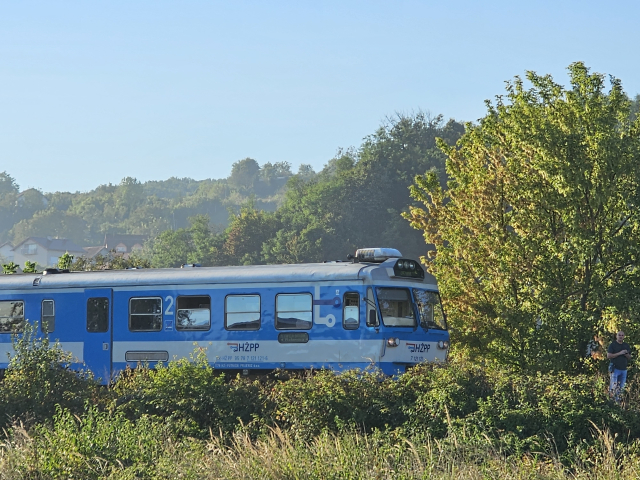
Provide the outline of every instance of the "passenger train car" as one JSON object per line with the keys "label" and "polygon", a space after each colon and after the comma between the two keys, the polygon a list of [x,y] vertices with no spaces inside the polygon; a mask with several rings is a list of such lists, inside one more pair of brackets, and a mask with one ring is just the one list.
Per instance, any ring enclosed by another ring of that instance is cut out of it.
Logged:
{"label": "passenger train car", "polygon": [[328,368],[338,370],[374,366],[391,376],[421,362],[442,362],[446,360],[449,344],[449,335],[435,280],[417,261],[402,258],[397,249],[359,249],[351,262],[329,262],[313,264],[216,267],[185,266],[173,269],[143,269],[90,272],[70,272],[47,269],[44,273],[0,275],[0,369],[8,368],[8,354],[12,354],[12,332],[20,332],[25,322],[39,322],[41,331],[74,356],[74,367],[87,367],[106,384],[126,367],[145,362],[152,364],[189,356],[198,348],[203,348],[211,365],[217,369],[247,374],[282,369]]}

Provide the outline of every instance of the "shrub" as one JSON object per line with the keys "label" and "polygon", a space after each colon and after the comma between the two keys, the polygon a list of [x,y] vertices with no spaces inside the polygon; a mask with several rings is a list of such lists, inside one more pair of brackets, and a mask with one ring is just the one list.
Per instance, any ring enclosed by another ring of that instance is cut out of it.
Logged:
{"label": "shrub", "polygon": [[75,413],[82,412],[86,401],[96,401],[99,394],[99,388],[89,371],[75,371],[71,369],[72,360],[71,355],[62,351],[58,343],[51,344],[47,337],[38,337],[38,325],[26,323],[22,335],[14,335],[12,340],[15,355],[11,358],[0,389],[0,413],[1,423],[14,419],[19,420],[28,426],[51,419],[55,413],[58,405]]}
{"label": "shrub", "polygon": [[116,409],[133,419],[148,415],[162,418],[171,425],[174,432],[203,438],[210,436],[210,431],[228,433],[252,422],[262,414],[262,403],[259,384],[238,378],[228,383],[224,376],[209,365],[204,350],[199,350],[191,360],[185,358],[169,362],[168,365],[158,364],[155,368],[143,367],[129,371],[120,377],[113,388],[117,397]]}
{"label": "shrub", "polygon": [[174,441],[167,426],[148,417],[143,417],[134,422],[127,420],[122,413],[112,414],[90,406],[85,413],[80,417],[59,408],[50,425],[36,425],[30,435],[26,435],[17,428],[11,430],[10,437],[4,446],[8,454],[16,455],[22,453],[21,461],[14,463],[13,468],[20,474],[18,478],[73,478],[92,479],[115,478],[119,479],[152,478],[157,463]]}
{"label": "shrub", "polygon": [[394,428],[402,424],[406,419],[400,405],[403,400],[397,383],[390,379],[382,376],[378,373],[354,370],[341,373],[336,373],[325,369],[302,377],[295,377],[285,382],[278,382],[273,385],[269,398],[274,408],[273,417],[276,423],[282,428],[290,431],[295,438],[309,439],[321,432],[334,432],[356,428],[366,432],[378,429]]}
{"label": "shrub", "polygon": [[450,422],[463,419],[477,410],[479,401],[492,393],[491,381],[487,376],[486,368],[469,361],[454,360],[443,366],[431,364],[420,365],[401,376],[398,380],[404,401],[402,406],[407,420],[401,428],[413,433],[425,433],[437,438],[443,437],[448,433]]}

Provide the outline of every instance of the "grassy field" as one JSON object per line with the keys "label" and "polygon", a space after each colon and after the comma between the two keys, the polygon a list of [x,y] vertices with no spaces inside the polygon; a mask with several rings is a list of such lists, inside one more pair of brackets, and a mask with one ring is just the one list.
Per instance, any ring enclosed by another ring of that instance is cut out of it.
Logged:
{"label": "grassy field", "polygon": [[574,478],[628,479],[640,477],[640,389],[632,374],[622,407],[609,399],[605,374],[593,369],[584,373],[542,372],[525,373],[454,357],[444,366],[422,365],[393,380],[372,371],[336,373],[325,371],[295,375],[284,372],[265,379],[225,378],[209,366],[201,352],[195,352],[194,358],[127,372],[108,388],[98,386],[89,372],[72,372],[63,353],[27,333],[16,347],[18,352],[0,385],[0,479],[307,479],[398,479],[437,478],[555,479]]}
{"label": "grassy field", "polygon": [[[137,461],[129,461],[97,455],[87,444],[81,445],[65,437],[69,429],[38,438],[17,427],[0,450],[0,479],[97,478],[130,479],[301,479],[305,480],[336,479],[561,479],[631,479],[640,477],[640,458],[637,453],[637,444],[626,446],[618,445],[610,434],[601,432],[591,449],[588,459],[577,457],[568,465],[555,454],[552,442],[542,451],[515,456],[507,454],[494,446],[490,438],[483,442],[452,436],[439,440],[426,437],[405,438],[387,434],[322,434],[307,442],[296,441],[286,432],[275,430],[265,437],[255,440],[246,435],[236,435],[230,442],[217,436],[206,440],[185,439],[178,441],[167,438],[159,439],[151,445],[139,445]],[[81,420],[75,419],[78,432],[87,427]]]}

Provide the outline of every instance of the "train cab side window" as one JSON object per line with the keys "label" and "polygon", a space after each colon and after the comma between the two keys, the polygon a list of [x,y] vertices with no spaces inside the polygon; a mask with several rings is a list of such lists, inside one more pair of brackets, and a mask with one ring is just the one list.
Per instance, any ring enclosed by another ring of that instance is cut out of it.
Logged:
{"label": "train cab side window", "polygon": [[0,333],[12,333],[14,332],[19,333],[23,331],[24,323],[24,301],[0,301]]}
{"label": "train cab side window", "polygon": [[129,304],[129,331],[160,331],[162,327],[162,299],[159,297],[147,297],[145,298],[131,298]]}
{"label": "train cab side window", "polygon": [[367,326],[374,327],[379,327],[379,322],[376,307],[375,300],[372,288],[368,288],[367,293],[367,301],[366,299],[367,307],[367,313],[366,322]]}
{"label": "train cab side window", "polygon": [[260,295],[228,295],[225,299],[225,329],[230,330],[256,330],[260,329],[261,323],[261,308]]}
{"label": "train cab side window", "polygon": [[356,292],[349,292],[344,294],[343,303],[343,328],[346,330],[355,330],[359,328],[360,322],[360,311],[359,294]]}
{"label": "train cab side window", "polygon": [[96,297],[87,299],[87,331],[92,333],[107,332],[109,325],[109,298]]}
{"label": "train cab side window", "polygon": [[177,300],[176,330],[209,330],[211,325],[211,300],[209,296],[179,296]]}
{"label": "train cab side window", "polygon": [[298,329],[307,330],[312,328],[312,295],[307,293],[302,294],[280,294],[276,295],[276,312],[275,325],[276,329],[289,330],[293,330]]}
{"label": "train cab side window", "polygon": [[55,327],[55,311],[54,300],[43,300],[41,307],[41,321],[40,328],[43,333],[50,333],[54,331]]}
{"label": "train cab side window", "polygon": [[437,292],[436,292],[413,288],[413,294],[419,315],[420,325],[425,329],[447,330],[447,326],[439,295]]}

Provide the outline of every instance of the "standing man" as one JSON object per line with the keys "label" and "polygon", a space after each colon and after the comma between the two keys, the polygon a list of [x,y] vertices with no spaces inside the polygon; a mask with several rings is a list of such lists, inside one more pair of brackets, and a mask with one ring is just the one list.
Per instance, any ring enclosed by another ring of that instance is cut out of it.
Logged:
{"label": "standing man", "polygon": [[608,349],[607,358],[610,359],[613,369],[611,373],[610,388],[610,392],[614,397],[615,401],[619,403],[621,399],[621,393],[626,383],[628,362],[631,358],[631,349],[629,344],[623,341],[625,336],[624,331],[618,331],[616,337],[616,341],[612,342]]}

